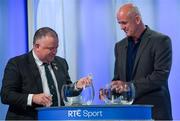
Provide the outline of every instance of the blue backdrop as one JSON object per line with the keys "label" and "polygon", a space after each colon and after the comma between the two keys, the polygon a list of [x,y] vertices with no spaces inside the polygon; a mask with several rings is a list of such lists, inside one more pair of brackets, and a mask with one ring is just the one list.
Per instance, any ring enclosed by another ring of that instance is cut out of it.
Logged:
{"label": "blue backdrop", "polygon": [[[179,103],[180,101],[180,93],[178,93],[178,89],[180,89],[180,80],[179,82],[180,74],[179,75],[180,69],[179,63],[180,59],[179,49],[180,41],[180,17],[179,13],[180,9],[180,0],[113,0],[79,0],[76,2],[71,2],[64,0],[63,4],[64,16],[62,16],[64,21],[64,36],[65,47],[67,55],[65,56],[70,66],[70,70],[72,66],[76,68],[75,71],[77,78],[87,75],[89,73],[93,73],[94,77],[94,83],[97,95],[98,89],[103,86],[110,81],[113,75],[114,61],[114,45],[116,41],[118,41],[125,36],[116,23],[116,11],[119,6],[124,3],[128,1],[134,2],[140,9],[144,22],[149,25],[149,27],[153,29],[169,35],[172,40],[173,50],[173,63],[171,73],[169,79],[169,84],[172,102],[173,114],[174,119],[180,119],[179,111],[180,107]],[[0,0],[0,68],[0,79],[2,80],[3,71],[8,59],[14,56],[19,55],[28,51],[27,28],[27,5],[26,0]],[[8,107],[0,103],[0,120],[4,119],[7,108]],[[70,45],[75,48],[76,54],[74,55],[68,50],[72,49]],[[97,96],[96,97],[94,103],[96,104],[100,104]],[[72,63],[72,57],[76,59],[76,63]],[[75,9],[71,10],[72,5]],[[45,19],[51,19],[50,17]],[[1,82],[0,80],[0,86],[1,87]]]}
{"label": "blue backdrop", "polygon": [[[0,80],[3,80],[2,79],[3,72],[6,64],[9,58],[25,53],[28,49],[27,40],[27,12],[26,8],[27,9],[26,5],[27,5],[25,0],[0,0]],[[3,119],[4,119],[6,112],[7,108],[8,107],[0,103],[0,120]],[[1,86],[2,81],[0,81],[0,88]]]}

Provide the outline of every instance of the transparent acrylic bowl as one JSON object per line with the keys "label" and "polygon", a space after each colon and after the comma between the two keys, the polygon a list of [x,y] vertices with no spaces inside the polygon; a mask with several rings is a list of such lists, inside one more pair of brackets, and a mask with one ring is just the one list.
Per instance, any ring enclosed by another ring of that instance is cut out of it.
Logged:
{"label": "transparent acrylic bowl", "polygon": [[135,91],[134,84],[130,82],[127,82],[126,85],[127,85],[127,89],[124,91],[120,93],[116,92],[116,91],[111,89],[111,84],[107,84],[105,87],[105,88],[100,89],[100,94],[101,92],[100,97],[101,95],[100,99],[104,101],[107,104],[116,104],[127,105],[131,105],[133,103],[135,95]]}
{"label": "transparent acrylic bowl", "polygon": [[94,97],[94,88],[92,82],[91,84],[85,87],[80,90],[75,90],[73,84],[63,85],[61,92],[62,97],[63,99],[63,103],[64,101],[65,106],[71,106],[86,105],[91,105],[93,103]]}

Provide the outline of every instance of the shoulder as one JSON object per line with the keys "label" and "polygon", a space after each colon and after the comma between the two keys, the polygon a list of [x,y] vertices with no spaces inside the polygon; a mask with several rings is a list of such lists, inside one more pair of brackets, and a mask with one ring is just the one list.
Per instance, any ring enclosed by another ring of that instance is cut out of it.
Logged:
{"label": "shoulder", "polygon": [[56,63],[60,66],[63,66],[64,68],[68,68],[68,64],[65,58],[59,57],[60,56],[55,56],[54,61],[51,63]]}
{"label": "shoulder", "polygon": [[27,68],[28,62],[28,54],[29,53],[25,54],[13,57],[9,59],[6,65],[5,70],[8,71],[19,71],[23,68]]}
{"label": "shoulder", "polygon": [[149,34],[150,39],[156,42],[166,42],[164,41],[169,42],[171,41],[171,40],[169,36],[165,34],[152,30],[148,28],[147,31],[148,36]]}
{"label": "shoulder", "polygon": [[66,63],[66,62],[65,58],[59,57],[60,56],[55,56],[54,61],[62,63]]}
{"label": "shoulder", "polygon": [[116,43],[115,45],[115,49],[119,49],[123,47],[127,46],[127,37],[126,37],[121,40],[117,42]]}
{"label": "shoulder", "polygon": [[18,64],[19,63],[20,64],[26,61],[27,59],[28,61],[28,57],[29,53],[24,54],[20,55],[10,58],[8,61],[8,63],[14,63]]}
{"label": "shoulder", "polygon": [[121,46],[125,45],[127,40],[127,37],[126,37],[121,40],[117,42],[116,41],[116,45]]}
{"label": "shoulder", "polygon": [[171,49],[172,47],[172,45],[170,37],[168,35],[155,31],[148,28],[145,36],[146,37],[148,38],[150,45],[152,45],[154,49],[155,48],[156,50],[167,49]]}

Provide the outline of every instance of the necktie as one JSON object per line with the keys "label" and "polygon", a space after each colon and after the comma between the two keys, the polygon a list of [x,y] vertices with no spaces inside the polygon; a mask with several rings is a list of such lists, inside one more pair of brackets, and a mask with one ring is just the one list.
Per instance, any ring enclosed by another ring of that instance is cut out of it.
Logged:
{"label": "necktie", "polygon": [[52,79],[52,75],[48,67],[49,64],[44,64],[46,76],[49,88],[50,92],[52,96],[52,105],[50,106],[58,106],[58,99],[56,89],[53,78]]}

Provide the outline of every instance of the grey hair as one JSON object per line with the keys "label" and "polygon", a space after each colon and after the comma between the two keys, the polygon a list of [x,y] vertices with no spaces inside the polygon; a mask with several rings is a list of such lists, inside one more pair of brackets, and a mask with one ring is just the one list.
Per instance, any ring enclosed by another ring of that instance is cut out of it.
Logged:
{"label": "grey hair", "polygon": [[35,34],[33,38],[33,44],[37,44],[36,43],[37,40],[43,38],[41,37],[50,36],[52,37],[58,41],[58,36],[56,32],[54,32],[56,31],[48,27],[43,27],[39,29],[35,32]]}
{"label": "grey hair", "polygon": [[133,13],[134,13],[140,16],[141,18],[141,14],[137,6],[133,5],[132,4],[132,8],[129,10],[128,15],[132,14]]}

